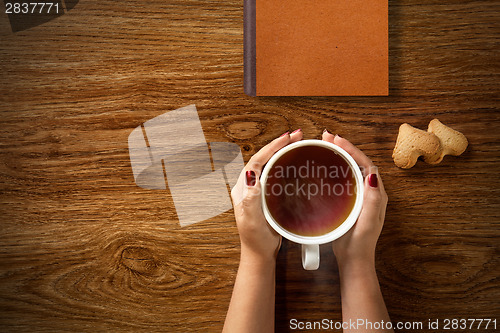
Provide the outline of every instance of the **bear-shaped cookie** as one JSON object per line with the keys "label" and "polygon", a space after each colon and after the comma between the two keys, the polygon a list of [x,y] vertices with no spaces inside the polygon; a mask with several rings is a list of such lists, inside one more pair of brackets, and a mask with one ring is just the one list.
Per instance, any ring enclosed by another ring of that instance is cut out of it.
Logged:
{"label": "bear-shaped cookie", "polygon": [[457,156],[463,153],[468,146],[468,142],[465,136],[461,133],[443,124],[437,119],[433,119],[429,124],[427,132],[416,128],[406,123],[400,126],[396,144],[392,156],[395,163],[398,167],[406,169],[413,167],[416,163],[418,158],[422,156],[425,162],[432,164],[436,164],[442,161],[443,157],[447,155]]}

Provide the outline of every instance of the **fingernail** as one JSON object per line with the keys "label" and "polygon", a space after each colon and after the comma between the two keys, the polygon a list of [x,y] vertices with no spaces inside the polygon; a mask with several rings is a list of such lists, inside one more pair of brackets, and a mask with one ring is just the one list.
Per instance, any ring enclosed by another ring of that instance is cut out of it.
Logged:
{"label": "fingernail", "polygon": [[299,129],[296,129],[296,130],[292,132],[292,134],[297,133],[301,131],[300,127]]}
{"label": "fingernail", "polygon": [[337,137],[342,138],[340,135],[336,134]]}
{"label": "fingernail", "polygon": [[370,174],[368,177],[368,182],[371,187],[376,188],[378,185],[378,178],[376,174]]}
{"label": "fingernail", "polygon": [[256,182],[256,176],[254,171],[253,170],[249,170],[247,171],[246,172],[246,180],[247,186],[255,186]]}
{"label": "fingernail", "polygon": [[327,129],[325,128],[323,132],[323,135],[325,133],[329,133]]}
{"label": "fingernail", "polygon": [[287,132],[283,133],[280,137],[281,137],[285,136],[289,134],[288,130]]}

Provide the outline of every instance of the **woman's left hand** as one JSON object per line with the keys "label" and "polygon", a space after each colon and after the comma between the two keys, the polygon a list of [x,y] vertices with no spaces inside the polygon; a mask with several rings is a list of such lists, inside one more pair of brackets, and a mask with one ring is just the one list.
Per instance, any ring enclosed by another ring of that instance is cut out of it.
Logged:
{"label": "woman's left hand", "polygon": [[287,133],[269,143],[253,155],[243,170],[237,183],[231,191],[237,225],[240,236],[242,259],[247,260],[268,261],[276,259],[277,254],[281,242],[281,238],[270,226],[266,220],[262,210],[261,199],[261,185],[259,180],[263,167],[274,154],[280,149],[291,143],[301,140],[303,135],[301,130],[297,130],[290,134]]}

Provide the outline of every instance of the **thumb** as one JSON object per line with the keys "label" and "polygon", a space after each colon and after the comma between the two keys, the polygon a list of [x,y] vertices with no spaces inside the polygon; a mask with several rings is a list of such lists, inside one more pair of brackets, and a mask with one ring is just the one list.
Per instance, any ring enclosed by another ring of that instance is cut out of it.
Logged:
{"label": "thumb", "polygon": [[241,172],[235,185],[231,190],[231,196],[234,208],[237,206],[250,196],[251,197],[251,201],[256,200],[256,196],[260,196],[260,183],[259,179],[260,173],[254,170],[244,168]]}
{"label": "thumb", "polygon": [[378,174],[372,173],[365,177],[364,185],[364,189],[363,206],[358,222],[364,226],[362,227],[368,227],[375,223],[379,220],[380,214],[382,207],[382,196],[380,188],[378,185],[379,183]]}
{"label": "thumb", "polygon": [[244,212],[250,216],[260,213],[262,213],[261,202],[261,185],[259,179],[260,173],[255,170],[249,170],[243,169],[236,185],[232,190],[231,193],[234,208],[242,213]]}
{"label": "thumb", "polygon": [[261,185],[259,177],[261,174],[253,170],[247,170],[245,177],[245,192],[244,198],[245,206],[255,211],[261,211]]}

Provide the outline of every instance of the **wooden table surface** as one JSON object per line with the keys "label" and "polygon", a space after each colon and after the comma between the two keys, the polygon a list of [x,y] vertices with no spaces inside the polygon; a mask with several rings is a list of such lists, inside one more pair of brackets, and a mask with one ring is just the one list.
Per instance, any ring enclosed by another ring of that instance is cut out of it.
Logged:
{"label": "wooden table surface", "polygon": [[[386,221],[377,249],[377,270],[391,319],[395,322],[423,322],[422,332],[442,331],[444,319],[496,319],[500,328],[499,255],[500,187],[500,1],[389,1],[390,97],[251,98],[243,94],[242,1],[185,0],[163,1],[81,1],[70,12],[44,24],[13,34],[4,10],[0,15],[0,217],[0,330],[6,332],[218,332],[222,328],[239,260],[239,240],[232,210],[184,229],[179,226],[169,190],[144,190],[134,183],[126,138],[136,126],[165,112],[190,104],[197,105],[206,140],[240,144],[245,162],[267,142],[289,130],[302,128],[307,139],[319,138],[324,127],[352,141],[378,164],[389,198]],[[322,263],[318,271],[302,270],[299,245],[285,241],[277,259],[276,332],[288,332],[290,319],[341,321],[338,270],[330,245],[321,246]],[[406,122],[424,130],[433,117],[464,133],[471,143],[462,157],[446,157],[440,165],[430,166],[421,161],[410,170],[398,169],[390,158],[400,124]],[[428,321],[440,320],[440,330],[427,329]]]}

